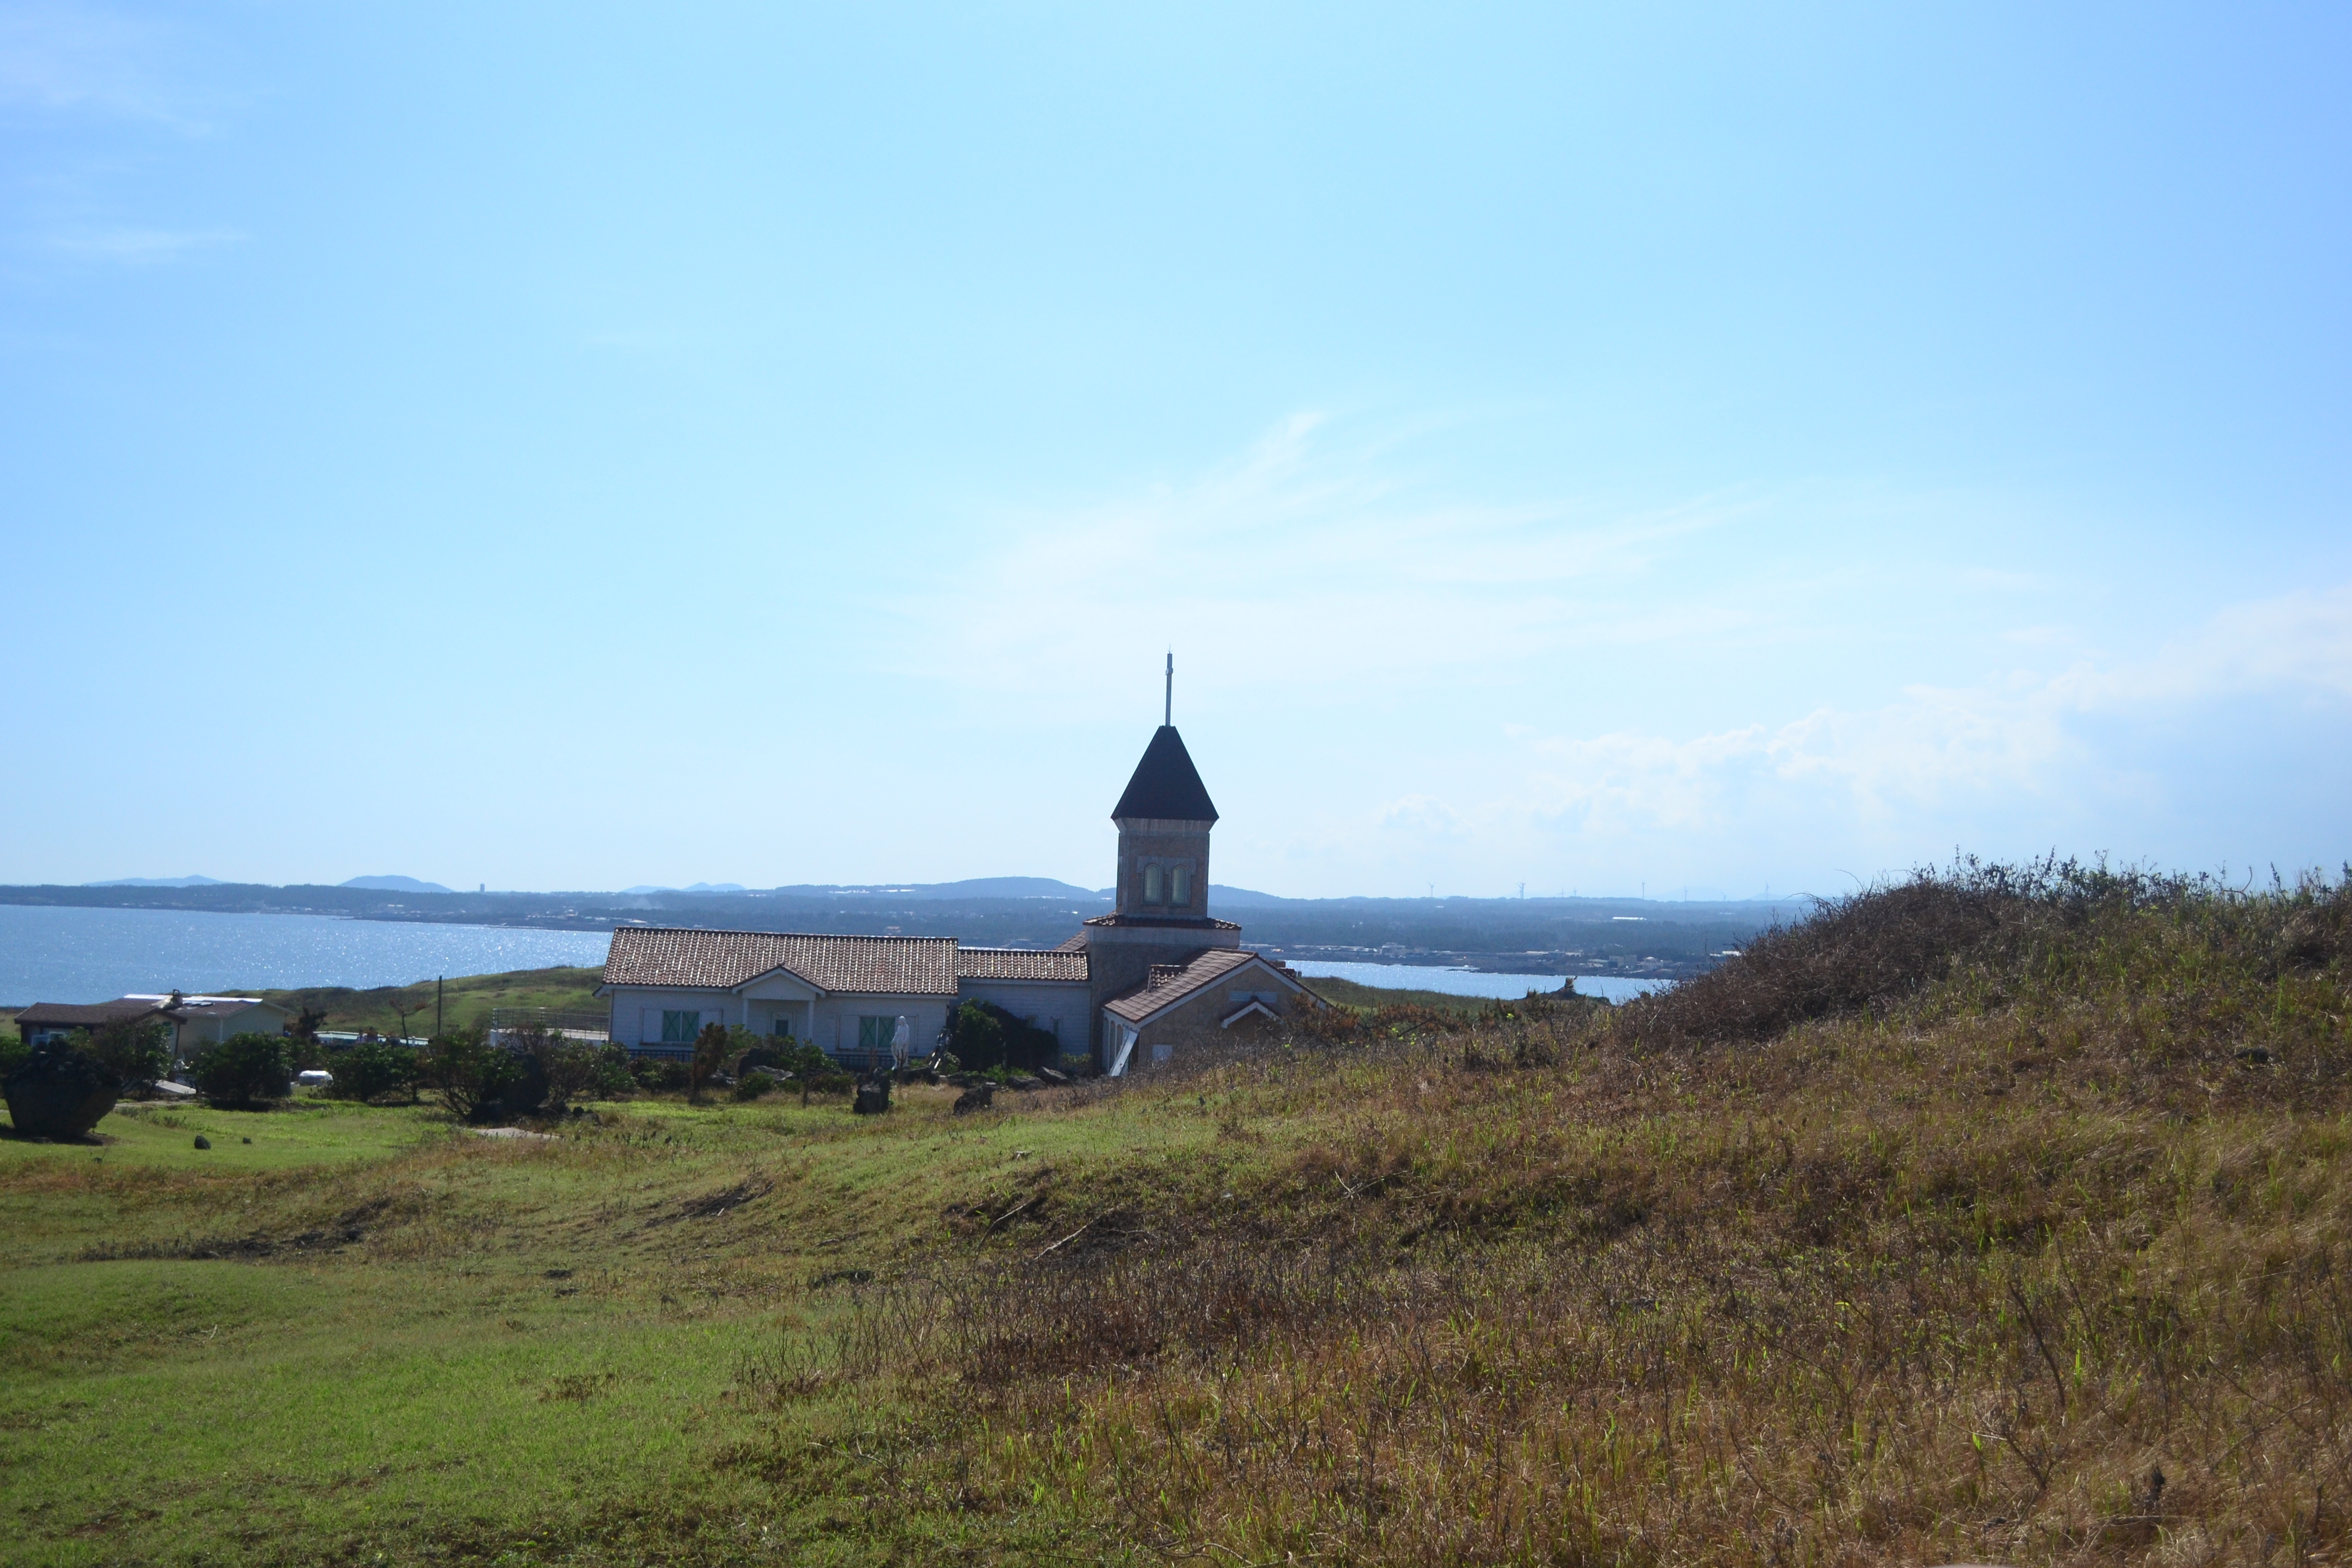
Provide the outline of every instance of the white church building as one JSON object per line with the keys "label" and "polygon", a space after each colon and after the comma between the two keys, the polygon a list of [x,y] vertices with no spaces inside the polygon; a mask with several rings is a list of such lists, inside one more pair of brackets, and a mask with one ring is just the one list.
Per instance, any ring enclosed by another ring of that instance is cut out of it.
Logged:
{"label": "white church building", "polygon": [[629,927],[615,930],[598,995],[610,1003],[612,1039],[643,1054],[686,1054],[701,1027],[713,1023],[817,1046],[848,1067],[886,1064],[902,1018],[916,1053],[928,1053],[955,1007],[967,1001],[990,1002],[1061,1039],[1063,1055],[1114,1076],[1174,1060],[1183,1050],[1271,1026],[1294,1007],[1322,1005],[1286,965],[1240,947],[1241,927],[1207,915],[1210,836],[1218,816],[1176,729],[1166,722],[1156,731],[1111,815],[1119,833],[1114,912],[1087,921],[1069,941],[1051,952],[965,946],[953,939]]}

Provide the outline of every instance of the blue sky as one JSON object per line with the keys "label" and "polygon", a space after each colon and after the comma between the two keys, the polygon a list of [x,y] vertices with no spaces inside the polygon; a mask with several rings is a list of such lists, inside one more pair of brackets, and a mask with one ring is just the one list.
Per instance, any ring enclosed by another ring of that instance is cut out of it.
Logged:
{"label": "blue sky", "polygon": [[12,634],[1,693],[0,880],[181,874],[286,882],[381,872],[515,888],[1050,875],[1099,886],[1110,862],[1109,807],[1158,716],[1162,651],[1176,647],[1178,721],[1222,808],[1216,879],[1290,894],[1824,890],[1929,858],[2062,850],[2189,868],[2340,866],[2352,852],[2352,15],[2319,6],[1516,7],[373,7],[259,5],[0,8],[0,508]]}

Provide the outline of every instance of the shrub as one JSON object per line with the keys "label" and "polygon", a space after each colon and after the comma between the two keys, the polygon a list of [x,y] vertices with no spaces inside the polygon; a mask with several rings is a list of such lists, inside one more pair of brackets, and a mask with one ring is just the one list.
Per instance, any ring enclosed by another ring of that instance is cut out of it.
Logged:
{"label": "shrub", "polygon": [[575,1043],[559,1030],[549,1030],[535,1026],[509,1032],[506,1044],[509,1050],[531,1059],[545,1080],[547,1100],[561,1108],[574,1099],[587,1097],[598,1083],[601,1068],[596,1049]]}
{"label": "shrub", "polygon": [[289,1094],[293,1068],[287,1041],[280,1036],[247,1033],[232,1037],[203,1051],[193,1064],[195,1085],[217,1106],[248,1106]]}
{"label": "shrub", "polygon": [[2352,877],[2336,883],[2316,875],[2254,892],[2231,889],[2209,878],[2161,875],[2054,858],[2014,867],[1965,858],[1820,904],[1811,916],[1752,939],[1742,955],[1701,977],[1628,1005],[1611,1024],[1619,1038],[1643,1045],[1754,1043],[1768,1040],[1800,1024],[1853,1016],[1886,1016],[1938,994],[1968,993],[1983,1007],[2032,996],[2057,998],[2103,974],[2137,994],[2199,995],[2209,1008],[2223,989],[2212,976],[2259,988],[2341,972],[2352,954]]}
{"label": "shrub", "polygon": [[751,1101],[774,1090],[778,1086],[778,1080],[763,1068],[755,1068],[738,1079],[731,1091],[734,1099],[739,1101]]}
{"label": "shrub", "polygon": [[89,1037],[85,1048],[116,1075],[127,1091],[140,1091],[163,1076],[171,1065],[171,1029],[161,1022],[120,1021],[104,1025]]}
{"label": "shrub", "polygon": [[688,1097],[690,1101],[698,1101],[704,1088],[713,1075],[718,1072],[728,1054],[731,1044],[729,1031],[725,1026],[714,1023],[703,1026],[696,1039],[689,1070]]}
{"label": "shrub", "polygon": [[649,1091],[678,1091],[688,1088],[692,1078],[688,1063],[667,1058],[646,1058],[632,1060],[628,1069],[638,1089]]}
{"label": "shrub", "polygon": [[114,1107],[121,1084],[112,1071],[94,1056],[73,1042],[88,1037],[77,1030],[74,1036],[30,1049],[2,1082],[15,1132],[21,1137],[63,1140],[80,1140]]}
{"label": "shrub", "polygon": [[1031,1025],[1001,1006],[986,1002],[966,1002],[950,1016],[945,1046],[967,1070],[982,1071],[998,1066],[1029,1069],[1058,1063],[1062,1047],[1056,1036]]}
{"label": "shrub", "polygon": [[814,1044],[803,1043],[782,1053],[793,1084],[800,1092],[803,1105],[806,1104],[812,1093],[843,1093],[854,1087],[856,1079]]}
{"label": "shrub", "polygon": [[595,1099],[608,1100],[625,1098],[637,1088],[626,1049],[619,1045],[608,1045],[593,1052],[593,1077],[589,1089]]}
{"label": "shrub", "polygon": [[362,1040],[331,1058],[329,1068],[333,1076],[332,1093],[339,1098],[364,1102],[402,1090],[414,1096],[418,1080],[417,1053],[412,1048],[379,1040]]}
{"label": "shrub", "polygon": [[496,1098],[520,1076],[520,1061],[512,1052],[489,1044],[480,1029],[460,1029],[433,1039],[416,1059],[420,1080],[439,1092],[446,1105],[458,1116],[470,1116],[478,1107]]}

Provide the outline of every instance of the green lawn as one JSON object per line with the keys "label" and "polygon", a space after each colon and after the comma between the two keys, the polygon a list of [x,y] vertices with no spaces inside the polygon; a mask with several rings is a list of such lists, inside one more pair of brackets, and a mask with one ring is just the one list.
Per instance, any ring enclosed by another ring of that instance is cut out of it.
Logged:
{"label": "green lawn", "polygon": [[[431,1107],[121,1108],[81,1145],[0,1140],[0,1564],[845,1563],[2151,1563],[2352,1561],[2352,1037],[2346,963],[2277,969],[2278,939],[2205,935],[2158,910],[2088,926],[1999,972],[1957,969],[1902,1004],[1713,1042],[1655,1036],[1664,1005],[1509,1007],[1468,1017],[1318,1013],[1307,1037],[1123,1083],[999,1094],[1000,1110],[958,1118],[950,1088],[902,1088],[888,1117],[854,1118],[844,1102],[625,1100],[515,1140],[479,1137]],[[1746,1003],[1732,976],[1672,994],[1689,1017]]]}
{"label": "green lawn", "polygon": [[[1163,1164],[1215,1139],[1206,1117],[1168,1118],[1138,1141],[1091,1110],[1057,1111],[1038,1098],[1015,1115],[951,1117],[952,1090],[913,1088],[884,1121],[850,1118],[843,1101],[617,1105],[545,1139],[488,1140],[454,1127],[437,1110],[309,1104],[263,1113],[126,1106],[100,1123],[96,1146],[0,1141],[0,1226],[12,1264],[0,1278],[0,1475],[6,1479],[0,1563],[424,1561],[448,1555],[534,1562],[545,1540],[594,1562],[730,1553],[761,1560],[761,1533],[797,1553],[865,1559],[875,1523],[827,1484],[781,1496],[776,1472],[829,1474],[826,1447],[879,1418],[856,1399],[814,1398],[779,1414],[739,1398],[740,1370],[793,1342],[817,1353],[862,1279],[974,1226],[956,1210],[994,1215],[1102,1160]],[[950,1546],[971,1532],[952,1518],[889,1524],[886,1536]],[[997,1521],[974,1536],[1011,1550],[1023,1531]]]}

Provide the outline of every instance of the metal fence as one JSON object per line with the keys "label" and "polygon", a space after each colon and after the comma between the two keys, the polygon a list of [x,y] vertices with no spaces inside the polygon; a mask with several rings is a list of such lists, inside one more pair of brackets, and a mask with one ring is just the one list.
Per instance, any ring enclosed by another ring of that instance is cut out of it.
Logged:
{"label": "metal fence", "polygon": [[610,1016],[603,1012],[576,1012],[538,1007],[498,1007],[491,1011],[489,1031],[492,1040],[500,1040],[515,1031],[537,1030],[579,1041],[603,1043],[609,1039]]}

